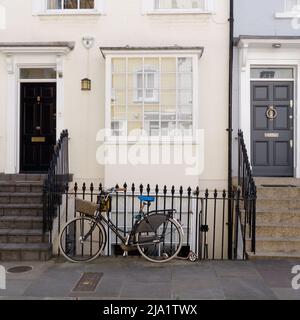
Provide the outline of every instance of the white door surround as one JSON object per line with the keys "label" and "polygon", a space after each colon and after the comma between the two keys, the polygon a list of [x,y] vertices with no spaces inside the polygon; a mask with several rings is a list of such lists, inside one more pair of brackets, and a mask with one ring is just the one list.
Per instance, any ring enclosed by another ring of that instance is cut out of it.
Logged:
{"label": "white door surround", "polygon": [[[283,81],[294,81],[294,143],[295,147],[294,154],[294,177],[300,178],[300,146],[298,146],[298,142],[300,142],[300,118],[299,114],[300,106],[298,96],[300,92],[300,39],[275,39],[272,37],[263,39],[262,38],[252,39],[248,38],[239,40],[238,44],[239,52],[239,127],[243,130],[246,144],[250,160],[251,158],[251,80],[251,68],[256,67],[260,67],[265,68],[269,67],[274,68],[294,68],[294,79],[277,79]],[[281,48],[274,48],[273,43],[281,43]],[[265,79],[271,81],[276,81],[276,79]]]}
{"label": "white door surround", "polygon": [[[65,42],[67,43],[21,43],[4,43],[0,43],[0,52],[5,55],[7,68],[7,76],[6,123],[6,151],[5,174],[12,174],[19,173],[19,160],[20,140],[19,136],[20,120],[20,82],[24,82],[19,79],[20,68],[45,68],[49,67],[56,68],[57,74],[57,79],[55,80],[57,84],[57,137],[64,128],[64,68],[63,64],[65,55],[69,53],[74,47],[73,43]],[[37,79],[36,79],[37,82],[43,82]]]}

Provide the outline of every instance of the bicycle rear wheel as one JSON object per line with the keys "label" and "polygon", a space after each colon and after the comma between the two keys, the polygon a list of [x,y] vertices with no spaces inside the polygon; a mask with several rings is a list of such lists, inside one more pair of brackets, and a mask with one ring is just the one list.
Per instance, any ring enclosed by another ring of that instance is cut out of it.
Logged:
{"label": "bicycle rear wheel", "polygon": [[154,214],[147,217],[143,220],[140,223],[137,227],[136,240],[138,249],[141,255],[148,260],[155,263],[164,263],[169,261],[176,257],[182,248],[184,235],[183,234],[182,228],[178,221],[163,214]]}
{"label": "bicycle rear wheel", "polygon": [[62,230],[60,234],[59,241],[59,245],[61,252],[65,258],[72,262],[88,262],[92,261],[98,257],[102,252],[105,246],[106,242],[106,233],[102,225],[92,218],[84,216],[73,219],[68,222]]}

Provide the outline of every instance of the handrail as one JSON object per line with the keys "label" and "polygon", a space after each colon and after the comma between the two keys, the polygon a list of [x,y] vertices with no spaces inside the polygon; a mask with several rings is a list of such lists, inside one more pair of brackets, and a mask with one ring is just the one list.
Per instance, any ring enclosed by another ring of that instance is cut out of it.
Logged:
{"label": "handrail", "polygon": [[43,228],[45,232],[52,230],[52,226],[53,220],[55,216],[57,207],[60,205],[61,200],[59,195],[62,195],[68,187],[69,179],[69,165],[68,144],[69,138],[68,129],[61,132],[60,138],[54,148],[54,150],[46,179],[45,178],[43,189],[44,196],[43,207]]}
{"label": "handrail", "polygon": [[251,251],[255,253],[256,247],[256,206],[257,190],[252,171],[245,142],[243,133],[240,129],[238,132],[238,185],[241,191],[242,196],[244,199],[244,207],[248,222],[249,226],[249,233],[251,240]]}

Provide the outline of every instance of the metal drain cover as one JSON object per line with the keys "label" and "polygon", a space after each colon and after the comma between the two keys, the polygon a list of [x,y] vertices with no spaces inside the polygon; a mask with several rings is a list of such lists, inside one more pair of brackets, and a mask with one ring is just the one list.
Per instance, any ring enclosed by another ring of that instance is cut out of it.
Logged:
{"label": "metal drain cover", "polygon": [[73,290],[73,292],[93,292],[96,290],[97,286],[101,279],[103,275],[103,273],[84,273],[78,282]]}
{"label": "metal drain cover", "polygon": [[33,267],[29,266],[15,266],[17,267],[12,267],[7,270],[8,273],[14,273],[16,274],[21,273],[25,273],[33,270]]}

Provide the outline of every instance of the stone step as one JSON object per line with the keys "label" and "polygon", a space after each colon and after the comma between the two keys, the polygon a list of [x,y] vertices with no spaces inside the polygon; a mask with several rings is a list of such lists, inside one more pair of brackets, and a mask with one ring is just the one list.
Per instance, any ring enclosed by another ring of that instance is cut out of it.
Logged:
{"label": "stone step", "polygon": [[42,181],[28,182],[30,181],[22,182],[4,181],[0,181],[0,192],[3,193],[42,193],[43,189],[43,183]]}
{"label": "stone step", "polygon": [[270,251],[265,252],[261,251],[260,253],[258,250],[255,254],[250,252],[247,253],[247,256],[249,260],[276,260],[295,259],[300,259],[300,250],[296,252],[268,252]]}
{"label": "stone step", "polygon": [[44,235],[41,229],[33,229],[29,230],[23,229],[0,229],[0,243],[44,243],[48,241],[49,237],[48,235]]}
{"label": "stone step", "polygon": [[20,182],[28,181],[32,182],[37,181],[44,181],[45,177],[46,179],[46,174],[8,174],[0,173],[0,181],[9,181]]}
{"label": "stone step", "polygon": [[257,190],[257,195],[258,199],[264,199],[262,198],[271,199],[278,199],[278,195],[280,195],[281,199],[284,198],[299,198],[300,196],[300,187],[275,187],[271,188],[263,187],[258,187]]}
{"label": "stone step", "polygon": [[6,261],[4,262],[13,261],[46,261],[50,259],[52,255],[52,246],[49,244],[23,244],[15,243],[1,244],[0,242],[0,261]]}
{"label": "stone step", "polygon": [[30,217],[22,216],[0,216],[0,229],[38,229],[42,230],[43,228],[43,219],[42,217],[38,217],[28,216]]}
{"label": "stone step", "polygon": [[269,223],[267,224],[257,224],[256,227],[256,237],[272,237],[278,239],[286,237],[300,237],[300,224],[293,224],[273,223]]}
{"label": "stone step", "polygon": [[41,204],[0,204],[0,216],[42,216],[43,214],[43,205]]}
{"label": "stone step", "polygon": [[0,195],[0,205],[3,204],[41,204],[43,200],[43,194],[41,193],[7,193],[1,192]]}
{"label": "stone step", "polygon": [[294,224],[300,224],[300,210],[290,210],[278,209],[276,210],[264,210],[266,211],[261,210],[257,211],[256,216],[257,225],[258,224],[279,223]]}
{"label": "stone step", "polygon": [[276,199],[265,198],[261,198],[257,199],[256,207],[259,212],[259,210],[272,209],[299,209],[300,211],[300,198],[285,198],[278,195]]}
{"label": "stone step", "polygon": [[291,185],[300,186],[300,179],[298,179],[290,177],[285,178],[283,177],[255,177],[254,179],[257,186],[258,187],[262,186],[263,185]]}
{"label": "stone step", "polygon": [[[300,252],[300,237],[283,237],[279,239],[272,237],[257,237],[256,240],[256,251],[261,252]],[[250,251],[251,247],[251,240],[247,238],[246,242],[247,246],[247,250]]]}

